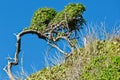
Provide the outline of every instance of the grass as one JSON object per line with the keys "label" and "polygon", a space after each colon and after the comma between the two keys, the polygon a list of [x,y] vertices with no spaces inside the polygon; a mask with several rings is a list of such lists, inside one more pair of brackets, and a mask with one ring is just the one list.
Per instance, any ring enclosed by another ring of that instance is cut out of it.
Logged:
{"label": "grass", "polygon": [[[105,29],[105,25],[103,24],[102,23],[100,27],[95,29],[86,28],[87,33],[88,32],[85,37],[86,41],[84,40],[83,39],[84,47],[80,48],[79,47],[74,51],[72,56],[70,57],[69,58],[67,62],[57,65],[56,65],[52,67],[48,67],[41,70],[37,72],[30,75],[27,79],[28,80],[120,80],[120,30],[120,26],[117,26],[113,31],[111,34],[106,32]],[[100,39],[100,36],[102,36],[102,39]]]}

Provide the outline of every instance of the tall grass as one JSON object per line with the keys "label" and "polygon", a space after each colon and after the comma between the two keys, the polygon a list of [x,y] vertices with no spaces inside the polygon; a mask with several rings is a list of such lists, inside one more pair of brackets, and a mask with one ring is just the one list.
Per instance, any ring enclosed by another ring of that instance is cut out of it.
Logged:
{"label": "tall grass", "polygon": [[[81,75],[85,74],[84,76],[86,75],[86,77],[90,76],[84,73],[86,72],[84,71],[86,67],[90,67],[91,63],[90,65],[92,59],[95,57],[99,56],[101,57],[99,53],[100,53],[99,51],[101,51],[101,54],[102,54],[103,56],[107,54],[103,51],[108,51],[105,49],[109,49],[110,48],[111,50],[111,46],[110,46],[112,42],[116,42],[116,40],[119,44],[120,42],[120,25],[116,26],[115,25],[112,29],[112,32],[106,30],[106,28],[105,23],[101,23],[101,25],[96,25],[90,24],[88,27],[87,25],[83,31],[82,33],[82,30],[80,35],[81,37],[81,41],[83,41],[83,45],[84,47],[81,51],[78,46],[78,48],[74,57],[78,56],[77,57],[77,59],[75,58],[72,59],[72,67],[68,70],[66,72],[66,76],[67,74],[66,80],[79,80],[79,78],[81,79],[85,79],[86,80],[91,79],[95,80],[99,78],[94,79],[94,78],[80,78],[80,76],[83,76]],[[96,47],[100,45],[102,45],[102,50],[99,49]],[[120,46],[114,46],[114,49],[118,49],[120,51],[118,48],[120,48]],[[93,73],[99,72],[98,73],[100,72],[98,71],[97,70],[100,70],[99,69],[95,70],[94,71]],[[116,53],[119,55],[117,56],[120,56],[120,52]],[[86,33],[84,33],[85,30]],[[109,60],[108,63],[109,65]],[[100,64],[103,65],[105,64]],[[109,51],[110,53],[110,50]]]}

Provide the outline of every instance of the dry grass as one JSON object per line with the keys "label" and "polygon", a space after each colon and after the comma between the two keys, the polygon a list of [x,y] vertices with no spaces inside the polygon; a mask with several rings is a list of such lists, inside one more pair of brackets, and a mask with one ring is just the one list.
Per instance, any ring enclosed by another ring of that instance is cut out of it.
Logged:
{"label": "dry grass", "polygon": [[[95,25],[91,24],[87,26],[85,26],[83,31],[80,31],[79,36],[81,38],[77,40],[78,44],[76,45],[76,49],[74,53],[70,58],[68,61],[69,62],[64,63],[62,62],[64,58],[65,57],[61,56],[59,52],[55,52],[57,53],[53,56],[48,57],[48,52],[46,52],[46,56],[45,60],[47,68],[44,69],[35,73],[30,76],[29,76],[28,80],[74,80],[85,79],[85,80],[90,78],[94,80],[98,79],[99,77],[97,73],[99,69],[95,68],[95,69],[92,68],[95,67],[92,61],[94,61],[94,59],[98,59],[100,58],[99,57],[107,55],[111,57],[112,58],[113,56],[113,55],[112,51],[115,51],[113,50],[110,51],[112,52],[109,52],[109,49],[114,49],[119,51],[115,53],[119,56],[120,56],[120,50],[117,48],[120,48],[119,44],[118,43],[120,43],[120,25],[115,26],[113,27],[111,32],[106,31],[106,27],[105,23],[101,23],[100,25]],[[97,77],[96,79],[95,77],[93,78],[87,76],[93,76],[94,73]],[[109,65],[109,60],[105,60],[106,63],[104,64]],[[107,50],[110,54],[107,54],[106,52]],[[64,45],[64,47],[68,46],[69,45]],[[24,73],[23,68],[21,68],[21,69]],[[87,69],[89,68],[91,70],[86,70],[87,67]],[[105,66],[101,66],[97,68],[99,68]],[[85,71],[88,71],[88,73],[85,73]],[[110,58],[106,58],[108,59],[112,60]],[[102,62],[98,62],[101,64],[102,64]],[[28,77],[27,75],[24,76]],[[80,42],[81,40],[82,44]],[[80,47],[83,46],[83,48]],[[116,45],[118,44],[118,46]],[[96,58],[97,56],[98,58]],[[112,62],[111,64],[113,64]],[[90,67],[91,65],[92,67]],[[86,79],[85,77],[86,75]],[[112,46],[114,47],[111,47]],[[54,67],[51,67],[52,66]]]}

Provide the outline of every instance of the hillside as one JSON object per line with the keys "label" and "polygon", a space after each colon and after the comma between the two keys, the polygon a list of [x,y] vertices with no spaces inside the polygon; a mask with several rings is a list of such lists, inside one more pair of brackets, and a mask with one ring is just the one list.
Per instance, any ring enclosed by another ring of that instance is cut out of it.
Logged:
{"label": "hillside", "polygon": [[81,49],[76,50],[66,63],[60,64],[62,65],[57,65],[53,67],[49,68],[44,68],[44,69],[37,72],[29,76],[30,77],[26,79],[29,80],[120,80],[120,40],[116,40],[114,39],[112,40],[105,40],[99,41],[101,40],[95,40],[91,42],[90,42],[83,48],[79,48]]}

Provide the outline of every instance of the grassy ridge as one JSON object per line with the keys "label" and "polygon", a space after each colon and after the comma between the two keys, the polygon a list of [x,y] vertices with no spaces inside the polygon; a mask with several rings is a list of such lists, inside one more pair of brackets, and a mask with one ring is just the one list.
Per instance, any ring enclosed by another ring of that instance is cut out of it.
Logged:
{"label": "grassy ridge", "polygon": [[91,42],[90,42],[83,48],[76,50],[66,63],[60,64],[62,65],[57,65],[51,68],[46,68],[31,75],[26,79],[29,80],[98,80],[96,79],[105,80],[120,80],[120,42],[118,38],[118,40],[114,39],[110,40],[102,40],[104,41],[95,40]]}

